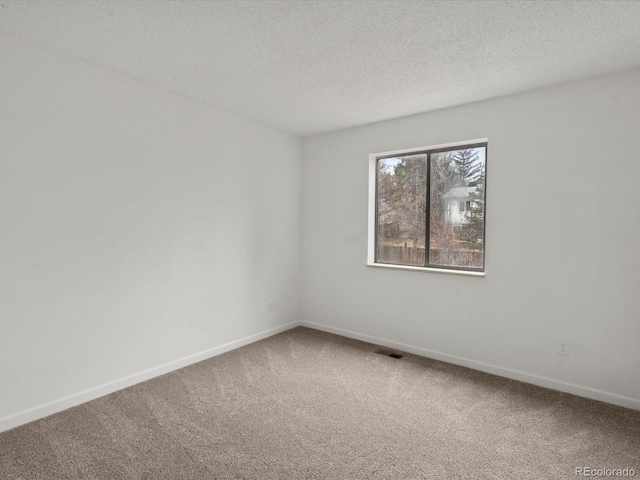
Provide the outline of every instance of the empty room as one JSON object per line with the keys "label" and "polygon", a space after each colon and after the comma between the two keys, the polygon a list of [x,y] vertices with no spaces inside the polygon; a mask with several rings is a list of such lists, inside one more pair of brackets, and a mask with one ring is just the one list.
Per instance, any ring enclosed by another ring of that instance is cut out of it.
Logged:
{"label": "empty room", "polygon": [[118,1],[0,1],[0,479],[501,479],[630,478],[640,475],[640,214],[640,1]]}

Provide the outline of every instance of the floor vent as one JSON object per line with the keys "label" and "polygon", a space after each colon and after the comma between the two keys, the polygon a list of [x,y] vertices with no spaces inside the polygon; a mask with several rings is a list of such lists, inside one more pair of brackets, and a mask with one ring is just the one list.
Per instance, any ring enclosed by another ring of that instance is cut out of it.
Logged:
{"label": "floor vent", "polygon": [[375,353],[397,359],[403,358],[403,354],[390,350],[383,349],[379,349],[375,351]]}

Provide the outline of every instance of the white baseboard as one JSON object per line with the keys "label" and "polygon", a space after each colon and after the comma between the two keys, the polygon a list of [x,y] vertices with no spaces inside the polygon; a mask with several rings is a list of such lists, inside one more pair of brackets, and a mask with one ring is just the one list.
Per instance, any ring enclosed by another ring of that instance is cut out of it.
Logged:
{"label": "white baseboard", "polygon": [[351,331],[310,322],[302,321],[289,323],[170,362],[143,371],[84,391],[0,418],[0,433],[92,400],[150,379],[272,336],[299,326],[303,326],[386,347],[391,348],[504,377],[596,400],[640,411],[640,400],[552,379],[545,377],[496,366],[430,350]]}
{"label": "white baseboard", "polygon": [[299,325],[334,334],[410,353],[496,375],[563,392],[636,410],[640,410],[640,400],[595,389],[536,375],[472,360],[422,348],[364,334],[312,322],[302,321]]}
{"label": "white baseboard", "polygon": [[67,409],[153,378],[201,361],[241,347],[299,326],[299,322],[293,322],[277,327],[237,340],[148,369],[105,384],[92,388],[28,409],[0,418],[0,432],[2,432]]}

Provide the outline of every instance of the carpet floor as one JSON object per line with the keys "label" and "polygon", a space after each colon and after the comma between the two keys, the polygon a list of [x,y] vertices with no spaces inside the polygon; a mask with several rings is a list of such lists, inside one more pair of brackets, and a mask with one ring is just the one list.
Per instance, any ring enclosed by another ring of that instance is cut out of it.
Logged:
{"label": "carpet floor", "polygon": [[552,479],[575,478],[575,467],[622,469],[631,467],[640,477],[640,412],[626,409],[412,355],[397,359],[375,353],[374,345],[300,327],[0,434],[0,479],[350,479]]}

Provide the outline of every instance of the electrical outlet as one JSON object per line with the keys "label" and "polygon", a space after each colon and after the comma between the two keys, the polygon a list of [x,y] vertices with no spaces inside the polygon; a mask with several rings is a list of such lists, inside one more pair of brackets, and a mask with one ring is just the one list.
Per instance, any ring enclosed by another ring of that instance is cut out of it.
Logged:
{"label": "electrical outlet", "polygon": [[273,300],[272,300],[268,302],[268,312],[274,312],[275,310],[275,305]]}
{"label": "electrical outlet", "polygon": [[566,356],[570,356],[571,345],[570,341],[565,339],[557,338],[556,351],[557,354]]}

